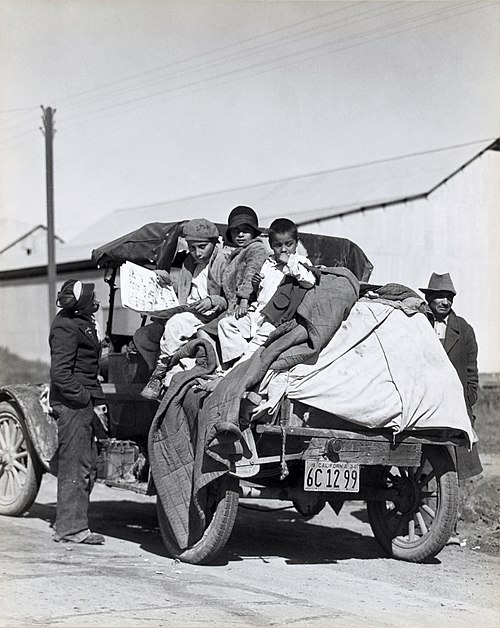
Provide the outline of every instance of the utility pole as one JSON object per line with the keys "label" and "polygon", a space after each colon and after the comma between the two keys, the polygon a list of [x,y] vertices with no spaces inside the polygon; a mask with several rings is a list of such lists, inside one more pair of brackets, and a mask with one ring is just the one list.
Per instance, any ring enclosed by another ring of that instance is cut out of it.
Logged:
{"label": "utility pole", "polygon": [[40,128],[45,137],[46,173],[47,222],[48,276],[49,320],[49,325],[55,316],[56,310],[56,272],[55,249],[54,210],[54,192],[53,169],[53,140],[55,133],[53,122],[53,116],[56,110],[49,107],[45,108],[41,106],[43,114],[42,116],[43,128]]}

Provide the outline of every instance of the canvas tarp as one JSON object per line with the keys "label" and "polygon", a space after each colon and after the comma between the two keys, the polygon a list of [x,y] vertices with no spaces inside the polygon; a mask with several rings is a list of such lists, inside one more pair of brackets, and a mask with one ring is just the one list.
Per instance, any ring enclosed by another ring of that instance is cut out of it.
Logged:
{"label": "canvas tarp", "polygon": [[269,391],[270,397],[266,407],[272,408],[283,394],[292,399],[326,411],[355,424],[370,428],[389,428],[396,432],[409,429],[457,429],[466,433],[471,444],[475,438],[465,405],[461,383],[440,342],[424,314],[416,313],[410,316],[402,310],[391,305],[363,299],[355,304],[347,318],[313,364],[299,364],[283,374],[269,371],[260,389]]}

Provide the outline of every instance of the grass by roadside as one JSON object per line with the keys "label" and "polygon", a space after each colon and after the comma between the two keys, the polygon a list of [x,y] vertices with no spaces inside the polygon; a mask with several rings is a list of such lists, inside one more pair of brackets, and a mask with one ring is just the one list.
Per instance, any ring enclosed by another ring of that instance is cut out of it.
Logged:
{"label": "grass by roadside", "polygon": [[496,554],[500,554],[500,388],[486,388],[480,389],[478,401],[474,407],[474,413],[476,417],[475,428],[479,439],[478,448],[483,466],[483,473],[478,476],[466,480],[460,488],[460,519],[458,523],[458,531],[461,538],[466,540],[467,547],[474,548],[478,551]]}
{"label": "grass by roadside", "polygon": [[34,361],[26,360],[12,353],[6,348],[0,347],[0,386],[11,384],[31,383],[34,384],[45,383],[49,381],[49,365],[41,361]]}

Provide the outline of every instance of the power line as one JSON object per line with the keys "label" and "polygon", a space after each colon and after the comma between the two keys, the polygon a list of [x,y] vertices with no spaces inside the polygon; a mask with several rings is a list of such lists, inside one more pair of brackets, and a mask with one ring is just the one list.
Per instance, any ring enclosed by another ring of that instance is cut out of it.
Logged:
{"label": "power line", "polygon": [[[209,69],[246,57],[253,52],[262,53],[277,47],[288,41],[296,41],[314,36],[340,28],[351,18],[350,26],[375,16],[364,17],[362,20],[355,20],[348,16],[335,26],[336,22],[317,25],[298,33],[291,33],[272,42],[266,43],[236,51],[217,59],[207,59],[207,55],[203,55],[203,61],[187,68],[180,69],[176,72],[144,81],[125,87],[120,87],[107,91],[108,86],[93,89],[106,92],[101,94],[97,94],[80,102],[70,104],[65,110],[88,103],[117,94],[126,93],[172,79],[178,74],[184,75],[205,69]],[[150,72],[155,72],[168,68],[174,68],[190,61],[186,60],[172,63]],[[239,46],[246,41],[263,37],[268,35],[264,34],[230,45],[229,47]],[[356,17],[372,13],[377,9],[371,9],[366,12],[351,17]],[[383,9],[387,9],[400,2],[396,1],[387,4]],[[389,13],[389,9],[375,14],[376,16]],[[149,72],[138,75],[140,78]],[[310,35],[305,34],[320,30]],[[407,8],[403,5],[399,10]],[[129,79],[121,79],[120,83]],[[275,32],[284,29],[275,29]]]}
{"label": "power line", "polygon": [[[83,113],[63,118],[63,122],[67,123],[85,116],[115,110],[128,104],[140,103],[162,95],[177,92],[182,89],[192,88],[217,79],[222,79],[232,76],[229,80],[208,87],[221,86],[247,77],[235,76],[233,75],[258,68],[260,69],[249,76],[255,76],[324,56],[345,51],[349,49],[384,39],[404,32],[408,32],[425,26],[495,5],[496,2],[450,15],[445,15],[438,19],[421,23],[383,35],[352,43],[332,49],[331,44],[325,44],[273,59],[269,61],[265,61],[228,71],[218,75],[199,80],[177,87],[163,90],[99,108],[93,109]],[[410,20],[405,20],[389,25],[384,28],[375,28],[360,34],[357,38],[376,33],[380,33],[402,25],[415,22],[431,15],[440,14],[449,9],[440,9]],[[262,66],[306,54],[317,50],[323,50],[323,52],[297,59],[269,68],[262,68]],[[207,89],[206,84],[198,89],[191,89],[188,93],[190,94]],[[186,93],[161,100],[156,102],[165,102]],[[123,109],[124,112],[133,110],[137,107]],[[353,39],[348,37],[343,39],[340,43]],[[468,4],[478,4],[477,0]],[[325,52],[324,47],[329,47]]]}
{"label": "power line", "polygon": [[[240,58],[248,59],[250,53],[255,52],[260,54],[278,47],[287,40],[297,40],[307,39],[322,34],[322,32],[316,33],[312,35],[305,34],[312,30],[322,29],[323,33],[330,33],[345,26],[345,22],[350,20],[347,26],[357,25],[365,20],[407,9],[411,9],[417,6],[416,4],[405,4],[396,9],[392,8],[394,4],[398,4],[398,1],[384,4],[384,9],[380,12],[377,7],[368,11],[344,18],[341,22],[335,22],[327,24],[322,24],[301,33],[292,33],[274,42],[232,53],[228,56],[214,61],[212,60],[205,61],[192,68],[182,71],[183,75],[201,70],[203,65],[215,67],[223,65],[231,60],[236,60]],[[107,94],[98,95],[93,97],[94,100],[104,99],[110,96],[114,93],[125,93],[139,89],[144,89],[146,86],[174,79],[175,77],[170,76],[162,77],[147,82],[113,91]],[[161,94],[184,89],[186,85],[181,85],[154,93],[138,96],[137,100],[147,99]],[[231,74],[250,69],[259,65],[263,65],[287,58],[292,55],[288,54],[283,57],[264,61],[259,64],[252,64],[241,69],[236,69],[229,72]],[[187,85],[190,86],[209,81],[226,75],[228,73],[217,76],[213,76],[195,81]],[[451,10],[448,6],[431,12],[429,14]],[[292,56],[302,54],[307,51],[302,50],[294,53]],[[463,4],[475,4],[480,0],[473,0]],[[353,36],[349,36],[339,41],[349,41]],[[66,110],[80,105],[77,103],[70,105]],[[380,28],[377,28],[367,32],[380,32]],[[408,23],[409,19],[399,22],[399,24]],[[124,103],[131,102],[136,99],[130,99]],[[378,10],[373,16],[369,14]],[[332,44],[322,44],[322,46],[330,45]],[[113,107],[111,103],[108,107]],[[360,37],[360,34],[354,36]],[[100,111],[95,109],[92,111]]]}
{"label": "power line", "polygon": [[[68,96],[62,100],[54,99],[58,102],[67,102],[86,94],[98,91],[104,92],[82,101],[69,104],[64,110],[67,111],[92,101],[107,98],[115,93],[127,92],[136,89],[143,89],[149,82],[141,82],[135,86],[131,86],[127,88],[119,88],[109,91],[109,87],[166,69],[184,65],[196,59],[203,58],[203,63],[182,72],[194,72],[215,61],[205,59],[207,55],[211,55],[220,51],[240,46],[250,41],[261,39],[285,30],[289,30],[306,23],[326,17],[344,11],[349,7],[342,7],[337,9],[278,28],[237,42],[216,48],[206,53],[200,53],[183,60],[174,62],[128,77]],[[14,126],[5,126],[13,121],[14,125],[22,118],[26,118],[26,114],[21,114],[10,120],[4,121],[0,120],[0,125],[4,126],[4,130],[12,130]],[[247,55],[250,51],[245,50],[233,53],[228,57]],[[19,108],[18,111],[34,111],[36,107]],[[169,76],[154,80],[154,82],[164,81],[170,77]],[[216,60],[217,65],[224,62],[224,58]],[[367,0],[363,0],[359,5],[367,4]],[[321,28],[321,24],[313,28]],[[297,36],[292,33],[289,37]]]}
{"label": "power line", "polygon": [[[185,59],[167,64],[124,78],[71,95],[58,102],[64,102],[68,99],[76,97],[102,89],[106,89],[111,86],[161,71],[202,58],[206,58],[207,55],[211,55],[249,42],[254,41],[303,24],[315,20],[346,10],[346,6],[341,8],[306,19],[244,39],[234,43],[218,47],[205,52],[193,55]],[[369,0],[364,0],[358,4],[365,4]]]}
{"label": "power line", "polygon": [[[444,7],[380,27],[369,29],[356,34],[339,39],[333,43],[322,44],[279,57],[262,61],[156,92],[143,95],[120,102],[67,116],[62,115],[62,122],[67,124],[86,116],[120,108],[124,111],[132,111],[138,107],[125,107],[137,103],[141,107],[143,102],[165,95],[171,95],[155,102],[165,102],[172,99],[259,75],[320,57],[340,52],[409,31],[495,5],[496,3],[481,4],[481,0],[461,2],[458,8],[475,7],[465,11],[449,13],[458,7]],[[276,29],[218,49],[234,48],[244,42],[263,38],[272,33],[280,32],[340,11],[338,9],[331,12]],[[334,31],[343,25],[334,23],[329,25],[321,24],[299,33],[290,34],[280,40],[266,44],[267,49],[279,47],[281,41],[291,38],[302,39],[310,37],[306,33],[312,30],[333,28]],[[368,16],[373,10],[346,17],[342,21],[351,20],[348,27],[380,14]],[[4,141],[11,142],[32,132],[26,131]],[[233,54],[248,56],[248,49]],[[220,65],[227,61],[223,58],[215,61]],[[203,55],[195,55],[189,59],[198,58]],[[412,2],[410,6],[416,6],[421,4]],[[154,73],[156,69],[142,74]],[[165,67],[182,63],[175,62]],[[29,111],[34,108],[22,108]],[[375,33],[377,37],[369,37]],[[274,63],[272,67],[264,67]],[[289,60],[278,65],[274,64]],[[399,10],[409,5],[403,5]],[[197,71],[196,67],[191,71]],[[76,104],[70,106],[81,106]]]}
{"label": "power line", "polygon": [[[240,51],[236,51],[225,57],[215,60],[206,60],[205,57],[213,52],[234,48],[242,45],[247,42],[259,40],[274,34],[289,30],[310,22],[330,16],[346,10],[346,6],[341,8],[316,16],[287,25],[231,44],[214,49],[212,52],[194,55],[187,59],[165,65],[128,78],[118,80],[104,86],[94,88],[66,98],[61,102],[67,102],[81,95],[92,92],[107,90],[107,93],[97,94],[86,100],[89,102],[93,100],[108,98],[114,93],[124,93],[143,88],[152,82],[142,82],[135,86],[130,86],[109,91],[109,86],[122,83],[138,77],[156,73],[166,68],[177,67],[189,62],[194,59],[204,58],[205,60],[197,66],[183,70],[184,74],[202,69],[202,66],[219,65],[229,62],[230,58],[247,56],[253,49],[247,49]],[[320,29],[331,31],[342,27],[347,21],[349,26],[355,25],[369,18],[371,13],[379,9],[378,5],[375,9],[370,9],[362,13],[344,17],[340,23],[321,24],[310,27],[306,30],[298,33],[289,33],[280,39],[260,46],[256,50],[260,53],[278,47],[280,41],[303,39],[309,37],[305,33]],[[405,3],[396,9],[392,9],[393,5],[399,3],[395,2],[389,4],[385,4],[383,10],[376,13],[372,17],[406,9],[410,9],[421,6],[421,3]],[[457,5],[442,8],[428,13],[427,15],[431,15],[437,12],[452,11],[457,7]],[[81,106],[84,103],[70,103],[64,110],[68,111],[75,107]],[[458,5],[459,9],[478,2],[463,2]],[[141,96],[139,99],[150,98],[158,95],[158,93]],[[154,83],[162,82],[170,77],[153,79]],[[203,82],[216,79],[219,77],[211,77],[208,79],[203,79]],[[366,4],[366,0],[357,4],[355,7]],[[174,90],[185,89],[185,86],[181,86],[174,88]],[[243,71],[251,69],[251,66],[247,66]],[[340,41],[349,41],[348,37]],[[172,89],[163,91],[167,94]],[[316,36],[321,33],[316,33],[311,36]],[[304,50],[295,54],[302,54]],[[391,26],[385,26],[385,30]],[[115,105],[108,105],[109,108]],[[422,16],[416,18],[420,20]],[[375,29],[375,31],[380,31],[380,29]],[[125,104],[132,101],[128,100]],[[262,62],[269,63],[272,61]]]}

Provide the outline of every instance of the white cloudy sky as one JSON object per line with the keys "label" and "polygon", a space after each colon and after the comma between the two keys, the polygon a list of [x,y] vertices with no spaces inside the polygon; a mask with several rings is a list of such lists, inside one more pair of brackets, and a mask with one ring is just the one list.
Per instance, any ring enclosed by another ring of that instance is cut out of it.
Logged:
{"label": "white cloudy sky", "polygon": [[56,107],[55,176],[56,232],[67,240],[113,209],[137,206],[383,158],[497,137],[499,133],[499,2],[491,0],[433,1],[268,1],[72,0],[0,0],[0,215],[4,238],[46,221],[44,153],[40,105]]}

